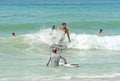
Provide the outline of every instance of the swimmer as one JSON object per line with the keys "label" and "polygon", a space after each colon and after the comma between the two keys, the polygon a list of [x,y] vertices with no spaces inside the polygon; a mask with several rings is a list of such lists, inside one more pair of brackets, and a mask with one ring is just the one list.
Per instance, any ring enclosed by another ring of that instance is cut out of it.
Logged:
{"label": "swimmer", "polygon": [[67,62],[65,58],[64,58],[59,54],[57,54],[57,50],[58,49],[54,48],[52,49],[52,53],[48,62],[46,65],[47,67],[51,61],[51,66],[52,66],[54,67],[59,66],[60,59],[63,59],[64,60],[64,64],[67,64]]}
{"label": "swimmer", "polygon": [[104,29],[100,29],[97,33],[98,34],[102,34],[103,30]]}
{"label": "swimmer", "polygon": [[12,37],[16,37],[15,33],[13,31],[12,36]]}
{"label": "swimmer", "polygon": [[55,29],[55,25],[53,25],[52,30],[52,32],[50,34],[51,36],[53,32],[56,28]]}
{"label": "swimmer", "polygon": [[55,28],[55,25],[53,25],[52,30],[56,29]]}

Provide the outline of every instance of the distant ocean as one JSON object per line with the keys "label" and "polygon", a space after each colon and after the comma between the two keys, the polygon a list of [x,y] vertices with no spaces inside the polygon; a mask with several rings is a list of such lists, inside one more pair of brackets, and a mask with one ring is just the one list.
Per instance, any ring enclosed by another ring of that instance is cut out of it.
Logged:
{"label": "distant ocean", "polygon": [[[63,3],[57,4],[52,4],[46,3],[48,4],[0,4],[0,81],[67,81],[65,80],[72,81],[120,81],[120,4],[91,4],[80,4],[76,3],[62,4]],[[49,33],[51,32],[51,28],[54,24],[58,29],[64,21],[67,23],[67,27],[69,30],[71,39],[71,43],[65,38],[64,42],[65,42],[68,48],[64,50],[62,55],[67,59],[68,63],[77,63],[81,66],[77,68],[75,67],[62,67],[64,66],[56,67],[47,67],[45,66],[48,60],[50,51],[49,45],[51,44],[49,37]],[[103,29],[103,33],[97,36],[96,32],[101,28]],[[11,33],[16,32],[16,38],[11,38]]]}

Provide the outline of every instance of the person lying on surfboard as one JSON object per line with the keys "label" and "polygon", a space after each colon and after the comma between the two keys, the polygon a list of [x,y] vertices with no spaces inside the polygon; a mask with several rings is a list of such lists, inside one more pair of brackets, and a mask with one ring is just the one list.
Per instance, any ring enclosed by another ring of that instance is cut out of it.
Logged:
{"label": "person lying on surfboard", "polygon": [[58,66],[59,66],[60,59],[63,59],[64,60],[64,64],[68,64],[67,63],[66,59],[59,54],[57,54],[57,49],[55,48],[52,49],[52,55],[51,53],[50,58],[47,64],[46,63],[47,67],[51,61],[51,66],[55,67]]}
{"label": "person lying on surfboard", "polygon": [[[62,27],[61,25],[60,30],[61,30],[65,33],[63,34],[67,34],[67,37],[68,39],[70,43],[71,41],[69,34],[69,31],[66,26],[66,23],[62,23]],[[63,39],[59,40],[62,41],[62,40]]]}

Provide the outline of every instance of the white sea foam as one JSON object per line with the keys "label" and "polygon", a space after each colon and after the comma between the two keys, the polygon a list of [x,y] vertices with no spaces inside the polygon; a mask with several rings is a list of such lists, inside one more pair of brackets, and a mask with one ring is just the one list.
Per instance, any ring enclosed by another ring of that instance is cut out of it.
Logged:
{"label": "white sea foam", "polygon": [[69,46],[67,47],[71,48],[84,49],[98,49],[113,50],[120,50],[120,35],[118,36],[103,36],[93,35],[81,34],[77,34],[73,33],[69,36],[71,36],[72,43],[67,45]]}
{"label": "white sea foam", "polygon": [[59,76],[61,77],[51,76],[52,77],[48,76],[49,77],[45,76],[46,77],[42,76],[32,76],[28,78],[29,80],[30,81],[57,81],[55,80],[59,81],[63,80],[62,81],[70,80],[68,81],[77,81],[75,80],[84,81],[119,81],[120,77],[120,74],[116,73],[114,74],[110,74],[112,75],[108,74],[101,75],[91,76],[84,75],[78,76],[69,76],[71,75],[67,76]]}
{"label": "white sea foam", "polygon": [[[63,42],[66,44],[67,44],[68,49],[69,48],[76,49],[95,49],[110,50],[120,50],[120,35],[108,36],[91,35],[87,34],[82,34],[70,33],[71,41],[73,42],[69,43],[66,35],[65,38]],[[59,33],[53,33],[51,36],[50,34],[52,30],[49,27],[48,29],[44,29],[37,33],[33,34],[29,34],[25,35],[25,39],[26,41],[30,40],[30,42],[27,42],[31,44],[31,45],[36,44],[38,44],[43,43],[49,45],[53,44],[54,43],[59,43],[57,42],[61,39],[58,37],[63,36],[58,34]]]}

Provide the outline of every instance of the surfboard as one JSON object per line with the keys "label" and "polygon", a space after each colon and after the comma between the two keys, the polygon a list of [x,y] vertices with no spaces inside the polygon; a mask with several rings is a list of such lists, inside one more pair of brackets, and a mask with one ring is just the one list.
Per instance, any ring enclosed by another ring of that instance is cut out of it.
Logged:
{"label": "surfboard", "polygon": [[62,49],[60,50],[65,49],[68,47],[66,45],[58,44],[53,44],[49,46],[51,47],[49,48],[53,48]]}
{"label": "surfboard", "polygon": [[79,67],[79,64],[64,64],[65,67]]}
{"label": "surfboard", "polygon": [[60,66],[69,67],[80,67],[80,65],[78,64],[67,64],[59,63]]}

